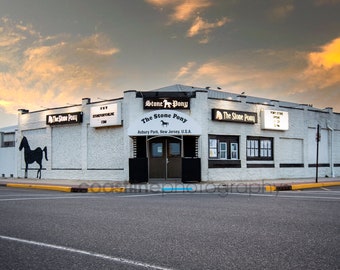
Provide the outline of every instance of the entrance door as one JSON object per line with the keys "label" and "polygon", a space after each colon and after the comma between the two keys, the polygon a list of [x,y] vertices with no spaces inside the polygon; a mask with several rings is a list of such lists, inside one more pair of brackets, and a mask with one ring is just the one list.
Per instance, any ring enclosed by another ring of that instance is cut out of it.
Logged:
{"label": "entrance door", "polygon": [[151,179],[174,180],[180,179],[182,171],[181,168],[181,140],[176,138],[168,137],[158,137],[149,141],[149,174]]}

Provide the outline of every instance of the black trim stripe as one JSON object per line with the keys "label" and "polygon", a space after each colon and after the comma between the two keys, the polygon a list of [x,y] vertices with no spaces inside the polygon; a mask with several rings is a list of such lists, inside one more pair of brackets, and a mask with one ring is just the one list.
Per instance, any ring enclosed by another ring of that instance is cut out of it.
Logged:
{"label": "black trim stripe", "polygon": [[[330,167],[330,164],[328,163],[322,163],[318,164],[318,167]],[[315,169],[316,165],[317,164],[308,164],[308,167],[311,167],[309,168],[314,167]]]}
{"label": "black trim stripe", "polygon": [[247,164],[247,168],[273,168],[276,166],[273,164]]}
{"label": "black trim stripe", "polygon": [[304,164],[302,163],[282,163],[278,166],[280,166],[280,168],[303,168],[304,166]]}

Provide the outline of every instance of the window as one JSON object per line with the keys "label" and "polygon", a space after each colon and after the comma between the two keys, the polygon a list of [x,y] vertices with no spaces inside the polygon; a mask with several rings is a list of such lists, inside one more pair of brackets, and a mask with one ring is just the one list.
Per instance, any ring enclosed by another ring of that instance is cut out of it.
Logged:
{"label": "window", "polygon": [[213,135],[209,135],[209,159],[222,160],[238,160],[239,158],[239,148],[238,150],[239,138],[236,136],[225,136]]}
{"label": "window", "polygon": [[247,157],[258,157],[258,140],[252,140],[248,139],[247,142]]}
{"label": "window", "polygon": [[247,137],[247,145],[246,143],[247,151],[247,159],[250,160],[273,160],[273,138],[257,137]]}
{"label": "window", "polygon": [[217,144],[217,139],[209,139],[209,158],[216,158],[218,157]]}
{"label": "window", "polygon": [[3,147],[15,147],[15,133],[13,132],[14,133],[10,132],[12,133],[0,133],[0,146]]}
{"label": "window", "polygon": [[160,157],[164,156],[163,155],[163,144],[161,143],[152,143],[151,149],[152,155],[153,158]]}
{"label": "window", "polygon": [[227,159],[227,143],[225,142],[220,142],[219,147],[220,145],[220,149],[219,151],[220,155],[220,159]]}
{"label": "window", "polygon": [[170,142],[169,145],[169,156],[174,157],[180,157],[181,155],[181,144],[178,142]]}
{"label": "window", "polygon": [[231,143],[231,159],[233,160],[237,160],[238,158],[238,143]]}

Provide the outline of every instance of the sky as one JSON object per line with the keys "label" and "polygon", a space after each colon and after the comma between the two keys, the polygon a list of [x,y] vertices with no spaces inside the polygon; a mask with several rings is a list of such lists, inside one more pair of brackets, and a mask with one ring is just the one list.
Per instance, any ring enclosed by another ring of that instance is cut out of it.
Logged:
{"label": "sky", "polygon": [[95,0],[0,0],[0,127],[16,125],[18,110],[24,108],[32,111],[81,103],[81,98],[91,98],[92,102],[122,97],[125,90],[147,91],[175,84],[203,87],[209,86],[213,89],[219,88],[223,91],[279,100],[313,105],[318,108],[332,107],[335,112],[340,112],[340,0]]}

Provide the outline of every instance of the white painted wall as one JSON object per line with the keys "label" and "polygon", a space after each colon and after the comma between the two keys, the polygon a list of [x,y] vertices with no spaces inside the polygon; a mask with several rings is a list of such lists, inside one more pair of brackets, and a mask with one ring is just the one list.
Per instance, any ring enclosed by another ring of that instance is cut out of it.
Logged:
{"label": "white painted wall", "polygon": [[0,177],[10,177],[12,174],[15,178],[16,176],[16,164],[15,147],[9,147],[1,148],[0,146]]}
{"label": "white painted wall", "polygon": [[[15,177],[17,176],[16,165],[16,146],[10,147],[2,147],[2,142],[5,138],[4,139],[4,134],[15,134],[16,128],[18,127],[14,126],[10,126],[12,127],[1,128],[0,131],[0,177],[11,177],[11,176]],[[10,138],[14,136],[10,135]]]}

